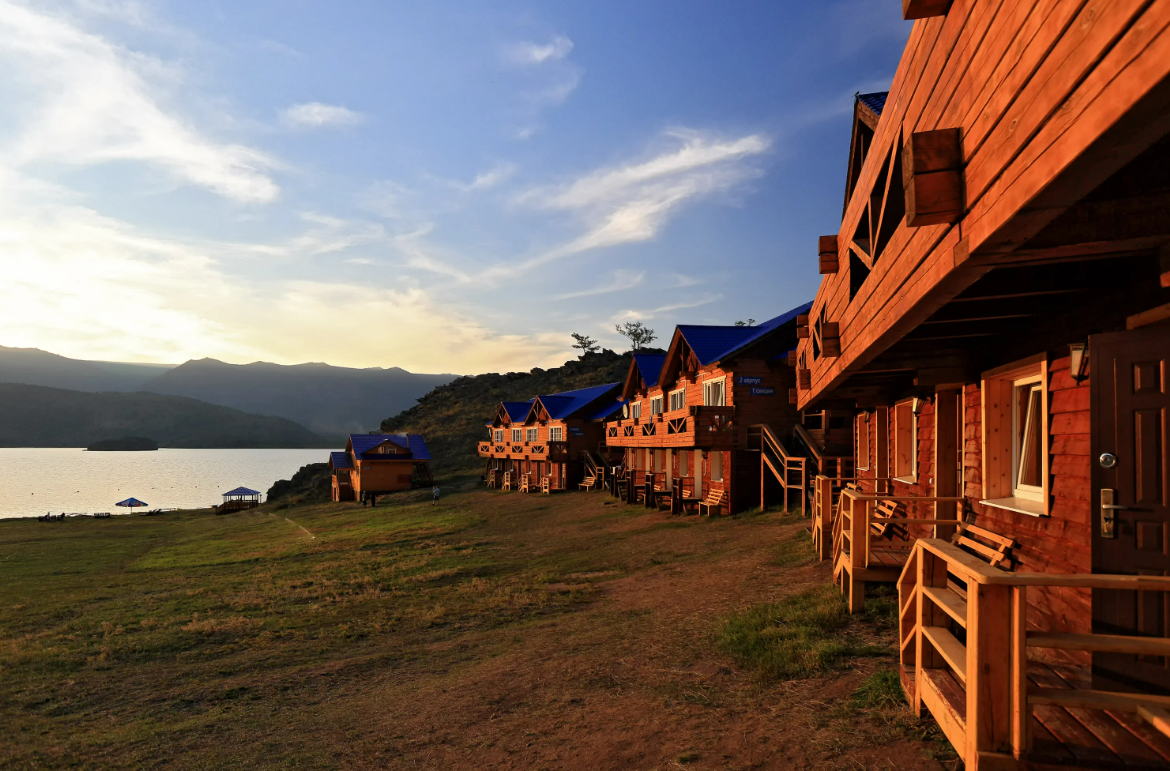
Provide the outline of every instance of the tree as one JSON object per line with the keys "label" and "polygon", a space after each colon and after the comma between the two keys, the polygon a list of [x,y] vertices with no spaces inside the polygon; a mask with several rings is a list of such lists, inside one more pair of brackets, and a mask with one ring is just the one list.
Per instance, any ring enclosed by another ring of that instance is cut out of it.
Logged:
{"label": "tree", "polygon": [[631,342],[633,350],[638,350],[646,346],[657,338],[652,328],[645,327],[641,321],[629,322],[619,325],[615,325],[615,330],[623,336],[628,338]]}
{"label": "tree", "polygon": [[749,318],[745,321],[739,320],[734,323],[735,326],[745,326],[749,327],[754,326],[757,320]]}
{"label": "tree", "polygon": [[599,346],[596,340],[586,335],[575,333],[570,333],[575,341],[573,348],[582,350],[582,357],[587,354],[598,352]]}

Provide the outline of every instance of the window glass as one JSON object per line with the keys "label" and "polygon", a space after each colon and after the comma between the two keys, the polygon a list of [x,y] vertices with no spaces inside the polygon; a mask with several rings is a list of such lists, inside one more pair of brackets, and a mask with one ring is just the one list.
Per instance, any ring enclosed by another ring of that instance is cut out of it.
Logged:
{"label": "window glass", "polygon": [[672,412],[685,408],[685,389],[675,391],[670,394],[670,403],[669,408]]}
{"label": "window glass", "polygon": [[651,416],[657,415],[663,413],[663,398],[660,396],[651,398],[650,403],[650,412]]}
{"label": "window glass", "polygon": [[703,385],[704,391],[704,406],[725,406],[725,381],[722,379],[705,382]]}
{"label": "window glass", "polygon": [[641,402],[640,401],[634,402],[630,405],[630,414],[631,418],[640,418],[641,412]]}
{"label": "window glass", "polygon": [[527,428],[527,433],[526,442],[534,442],[538,441],[538,428]]}
{"label": "window glass", "polygon": [[549,427],[549,441],[563,441],[563,427],[559,426]]}
{"label": "window glass", "polygon": [[522,429],[512,429],[511,434],[512,442],[517,443],[522,442]]}
{"label": "window glass", "polygon": [[[1013,452],[1016,493],[1022,487],[1027,493],[1042,489],[1042,455],[1043,449],[1041,425],[1041,387],[1039,383],[1025,383],[1015,385],[1013,404]],[[1034,488],[1030,492],[1027,488]]]}

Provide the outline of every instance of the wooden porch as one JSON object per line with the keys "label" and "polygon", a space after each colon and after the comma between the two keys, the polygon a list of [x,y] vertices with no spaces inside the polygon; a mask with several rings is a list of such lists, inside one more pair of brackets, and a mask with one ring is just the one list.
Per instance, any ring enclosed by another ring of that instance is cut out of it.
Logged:
{"label": "wooden porch", "polygon": [[1126,575],[1009,572],[993,567],[956,546],[940,539],[920,539],[914,544],[898,580],[901,678],[906,695],[917,715],[926,706],[969,769],[1162,769],[1170,766],[1170,696],[1149,692],[1126,692],[1095,689],[1089,665],[1060,664],[1036,654],[1040,651],[1099,652],[1159,657],[1170,656],[1170,641],[1165,638],[1090,633],[1055,633],[1027,629],[1028,587],[1062,587],[1170,593],[1170,578]]}
{"label": "wooden porch", "polygon": [[689,406],[683,409],[642,418],[629,418],[611,421],[606,424],[606,442],[610,447],[664,448],[735,449],[737,437],[735,418],[736,407]]}

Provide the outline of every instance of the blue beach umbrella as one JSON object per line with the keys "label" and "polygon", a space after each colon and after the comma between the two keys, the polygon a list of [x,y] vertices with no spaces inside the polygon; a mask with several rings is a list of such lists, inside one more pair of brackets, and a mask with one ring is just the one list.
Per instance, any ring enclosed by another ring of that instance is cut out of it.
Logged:
{"label": "blue beach umbrella", "polygon": [[115,506],[120,507],[129,507],[132,509],[138,507],[146,507],[148,504],[132,497],[120,502],[116,503]]}

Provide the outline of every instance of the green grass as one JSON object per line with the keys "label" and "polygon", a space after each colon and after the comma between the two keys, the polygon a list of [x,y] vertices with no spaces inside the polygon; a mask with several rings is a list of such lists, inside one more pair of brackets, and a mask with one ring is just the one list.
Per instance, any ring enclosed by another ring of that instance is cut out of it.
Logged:
{"label": "green grass", "polygon": [[772,562],[776,566],[789,568],[802,567],[813,563],[816,559],[812,544],[811,537],[807,530],[801,529],[790,536],[781,540],[776,549],[776,555]]}
{"label": "green grass", "polygon": [[759,604],[738,612],[725,621],[718,635],[718,644],[742,666],[754,671],[766,680],[784,680],[811,676],[845,667],[854,657],[888,655],[889,647],[871,644],[850,633],[851,621],[845,605],[834,587],[822,585],[787,597],[778,602]]}
{"label": "green grass", "polygon": [[853,706],[858,709],[887,709],[904,710],[908,709],[899,676],[897,671],[881,669],[876,671],[866,678],[854,693],[852,698]]}

